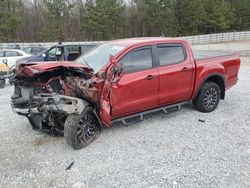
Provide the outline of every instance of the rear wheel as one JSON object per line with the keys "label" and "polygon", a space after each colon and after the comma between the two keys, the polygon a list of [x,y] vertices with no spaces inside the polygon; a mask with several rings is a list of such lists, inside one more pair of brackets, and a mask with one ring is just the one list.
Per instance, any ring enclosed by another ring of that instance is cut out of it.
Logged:
{"label": "rear wheel", "polygon": [[94,113],[93,108],[89,107],[86,107],[80,115],[77,115],[73,114],[68,116],[65,123],[64,132],[64,136],[66,140],[66,142],[70,145],[75,149],[81,149],[89,144],[97,138],[100,134],[100,127],[97,119]]}
{"label": "rear wheel", "polygon": [[214,111],[218,105],[220,100],[220,97],[221,93],[220,88],[216,83],[212,82],[206,82],[201,89],[195,100],[193,101],[194,105],[194,106],[198,111],[207,113],[210,112]]}

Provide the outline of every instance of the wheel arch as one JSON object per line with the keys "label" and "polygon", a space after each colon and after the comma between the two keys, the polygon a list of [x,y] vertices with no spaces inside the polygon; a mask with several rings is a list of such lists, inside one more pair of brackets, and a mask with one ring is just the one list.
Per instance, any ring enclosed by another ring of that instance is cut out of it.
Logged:
{"label": "wheel arch", "polygon": [[217,84],[218,84],[218,85],[220,88],[221,93],[220,94],[221,96],[220,97],[221,99],[225,99],[225,79],[223,75],[218,73],[214,73],[216,74],[212,74],[205,78],[201,83],[197,91],[194,96],[195,99],[199,93],[201,89],[205,83],[211,81],[209,82],[213,82]]}

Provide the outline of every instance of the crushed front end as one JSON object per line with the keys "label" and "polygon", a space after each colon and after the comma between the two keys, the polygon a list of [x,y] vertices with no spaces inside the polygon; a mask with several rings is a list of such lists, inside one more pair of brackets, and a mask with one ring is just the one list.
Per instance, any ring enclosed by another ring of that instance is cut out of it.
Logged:
{"label": "crushed front end", "polygon": [[70,114],[80,114],[82,110],[85,106],[90,105],[97,110],[99,107],[99,102],[101,93],[102,81],[94,76],[91,69],[80,64],[72,63],[65,64],[59,63],[38,65],[19,65],[15,71],[14,84],[15,86],[14,93],[11,98],[13,111],[20,115],[27,117],[33,129],[40,130],[51,133],[60,135],[63,134],[65,121]]}

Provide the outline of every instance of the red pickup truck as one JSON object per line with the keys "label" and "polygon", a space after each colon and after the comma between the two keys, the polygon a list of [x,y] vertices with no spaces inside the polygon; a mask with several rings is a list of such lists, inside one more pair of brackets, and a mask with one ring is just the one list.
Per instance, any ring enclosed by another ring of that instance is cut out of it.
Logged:
{"label": "red pickup truck", "polygon": [[167,38],[133,38],[106,42],[79,58],[74,62],[54,62],[35,64],[19,64],[16,69],[15,78],[15,89],[12,99],[12,107],[15,112],[28,118],[33,128],[35,129],[64,134],[67,142],[75,149],[80,149],[92,142],[100,133],[101,126],[110,127],[115,121],[120,121],[125,124],[132,119],[142,120],[145,114],[157,111],[166,111],[170,108],[179,109],[182,104],[192,101],[196,109],[202,112],[211,112],[216,108],[220,100],[225,98],[225,91],[237,83],[240,64],[239,55],[235,54],[216,53],[200,51],[194,53],[186,40]]}

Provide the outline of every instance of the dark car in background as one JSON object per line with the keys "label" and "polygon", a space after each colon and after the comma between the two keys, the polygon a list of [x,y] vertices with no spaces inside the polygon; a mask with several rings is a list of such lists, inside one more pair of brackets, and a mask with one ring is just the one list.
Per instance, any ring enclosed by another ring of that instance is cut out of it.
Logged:
{"label": "dark car in background", "polygon": [[45,51],[46,49],[47,51],[47,48],[40,46],[28,46],[30,47],[25,47],[21,49],[27,53],[29,53],[35,55],[40,54],[40,53]]}
{"label": "dark car in background", "polygon": [[73,61],[79,57],[80,56],[87,53],[88,51],[97,46],[97,44],[85,44],[67,45],[59,44],[61,45],[56,45],[47,50],[44,51],[39,53],[39,54],[31,56],[32,57],[23,58],[17,61],[17,63],[28,63],[35,62],[54,61]]}

